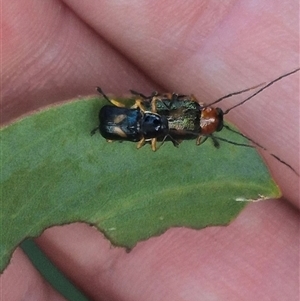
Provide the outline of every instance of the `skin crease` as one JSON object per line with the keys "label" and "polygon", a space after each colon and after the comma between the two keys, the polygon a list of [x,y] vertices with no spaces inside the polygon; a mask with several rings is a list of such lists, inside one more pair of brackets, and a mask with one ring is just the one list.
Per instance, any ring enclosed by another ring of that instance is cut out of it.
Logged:
{"label": "skin crease", "polygon": [[[121,95],[132,89],[148,94],[153,90],[192,93],[201,101],[208,103],[228,93],[241,90],[275,78],[299,67],[298,3],[292,0],[280,1],[267,0],[239,1],[174,1],[62,1],[14,0],[3,3],[1,114],[2,123],[6,123],[30,111],[61,100],[93,93],[95,86],[100,85],[106,92]],[[284,199],[250,204],[228,227],[213,227],[198,231],[181,228],[170,229],[164,234],[139,243],[129,254],[120,248],[115,248],[96,230],[84,224],[76,224],[48,229],[37,241],[39,245],[62,271],[92,300],[264,300],[298,300],[299,254],[299,177],[286,167],[265,153],[262,153],[283,193]],[[299,74],[297,73],[277,83],[255,98],[228,114],[228,119],[235,123],[247,135],[299,170],[299,110],[295,110],[299,104]],[[0,294],[6,300],[63,300],[41,278],[21,251],[17,249],[9,266],[1,277],[2,286]],[[241,95],[222,102],[219,106],[225,109],[245,98]]]}

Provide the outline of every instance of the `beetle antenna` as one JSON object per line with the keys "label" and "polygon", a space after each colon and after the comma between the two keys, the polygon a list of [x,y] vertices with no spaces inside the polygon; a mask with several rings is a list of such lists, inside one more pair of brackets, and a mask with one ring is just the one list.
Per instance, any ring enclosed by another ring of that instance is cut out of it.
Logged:
{"label": "beetle antenna", "polygon": [[203,105],[202,107],[205,108],[213,105],[222,101],[222,100],[236,95],[241,94],[250,90],[260,87],[260,86],[265,85],[265,81],[264,83],[259,84],[250,88],[245,89],[240,91],[234,92],[233,92],[222,97],[211,103],[207,105]]}
{"label": "beetle antenna", "polygon": [[[267,152],[273,157],[280,162],[285,165],[289,168],[298,176],[300,176],[298,172],[289,164],[284,161],[274,154],[270,152],[264,147],[252,139],[243,134],[239,132],[234,130],[227,125],[224,125],[225,128],[232,132],[241,136],[249,141],[258,147]],[[245,144],[241,144],[230,141],[219,137],[214,137],[220,140],[225,141],[232,144],[243,146],[250,147],[254,148],[254,146]]]}
{"label": "beetle antenna", "polygon": [[[264,86],[247,98],[241,102],[228,109],[225,112],[224,110],[224,115],[227,114],[233,109],[243,104],[261,92],[267,88],[272,85],[276,82],[290,75],[299,71],[300,69],[300,68],[298,68],[294,70],[279,77],[274,80],[273,80]],[[252,88],[248,89],[249,90]]]}
{"label": "beetle antenna", "polygon": [[252,148],[256,148],[253,145],[240,143],[236,142],[223,138],[216,136],[214,136],[214,140],[215,139],[226,142],[230,144],[237,145],[235,146],[240,146]]}

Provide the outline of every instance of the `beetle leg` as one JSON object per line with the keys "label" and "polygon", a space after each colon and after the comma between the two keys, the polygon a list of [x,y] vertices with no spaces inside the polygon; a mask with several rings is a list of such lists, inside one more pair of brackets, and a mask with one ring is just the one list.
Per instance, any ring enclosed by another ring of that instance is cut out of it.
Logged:
{"label": "beetle leg", "polygon": [[[147,111],[146,110],[145,105],[144,107],[144,103],[142,99],[137,99],[136,98],[135,103],[131,108],[138,108],[143,112]],[[156,104],[157,98],[154,96],[151,101],[151,112],[153,113],[157,113],[157,108]]]}
{"label": "beetle leg", "polygon": [[183,140],[178,140],[172,139],[174,138],[170,135],[168,135],[165,137],[169,136],[170,139],[173,144],[173,146],[178,147],[179,145]]}
{"label": "beetle leg", "polygon": [[179,147],[179,144],[182,143],[183,140],[174,140],[172,137],[171,142],[172,142],[174,147]]}
{"label": "beetle leg", "polygon": [[154,151],[158,150],[157,149],[157,144],[156,146],[157,138],[153,138],[152,140],[151,138],[151,149]]}
{"label": "beetle leg", "polygon": [[110,100],[102,90],[100,87],[96,87],[96,89],[98,92],[100,94],[108,101],[110,102]]}
{"label": "beetle leg", "polygon": [[131,93],[132,94],[136,96],[138,96],[144,99],[149,99],[151,96],[148,97],[141,93],[133,90],[129,90]]}
{"label": "beetle leg", "polygon": [[109,99],[105,93],[104,93],[100,87],[98,87],[96,88],[99,93],[109,102],[114,105],[118,107],[124,107],[126,106],[122,103],[120,103],[120,102],[113,99]]}
{"label": "beetle leg", "polygon": [[[183,95],[181,95],[174,93],[170,94],[172,93],[167,93],[165,94],[164,94],[162,98],[160,100],[165,106],[168,110],[171,110],[172,106],[172,104],[178,100],[178,98],[182,96]],[[169,103],[166,102],[164,98],[166,98],[167,101],[169,101]]]}
{"label": "beetle leg", "polygon": [[192,94],[191,93],[190,97],[192,101],[198,103],[198,101],[196,97]]}
{"label": "beetle leg", "polygon": [[157,91],[153,91],[150,96],[146,96],[143,94],[139,92],[132,90],[129,91],[134,95],[138,96],[144,99],[145,100],[149,100],[153,97],[158,95],[158,92]]}
{"label": "beetle leg", "polygon": [[204,142],[202,141],[201,141],[203,137],[202,135],[199,135],[196,140],[196,145],[200,145],[200,144]]}
{"label": "beetle leg", "polygon": [[208,138],[208,136],[199,135],[196,140],[196,145],[200,145],[204,143]]}
{"label": "beetle leg", "polygon": [[150,104],[151,102],[151,112],[153,113],[157,113],[157,108],[156,104],[157,96],[159,95],[157,91],[151,92],[153,93],[149,96],[145,96],[144,94],[132,90],[129,91],[134,95],[138,96],[142,99],[136,99],[135,105],[131,107],[134,108],[140,108],[144,113],[146,110],[144,106],[145,103]]}
{"label": "beetle leg", "polygon": [[91,132],[91,136],[95,134],[99,129],[99,127],[94,128]]}
{"label": "beetle leg", "polygon": [[140,99],[136,99],[135,104],[130,108],[138,108],[143,112],[147,111],[146,110],[142,102],[144,102]]}
{"label": "beetle leg", "polygon": [[137,149],[138,149],[144,146],[146,141],[145,137],[144,139],[143,137],[137,144]]}
{"label": "beetle leg", "polygon": [[124,107],[126,106],[122,103],[116,100],[112,99],[110,99],[109,102],[115,106],[120,107]]}
{"label": "beetle leg", "polygon": [[215,148],[219,148],[220,146],[220,144],[216,137],[211,134],[210,137],[212,140]]}
{"label": "beetle leg", "polygon": [[157,106],[156,101],[157,103],[157,97],[153,97],[151,103],[151,109],[152,113],[157,113]]}
{"label": "beetle leg", "polygon": [[[165,135],[160,144],[158,148],[155,149],[158,149],[163,145],[167,138],[169,138],[173,144],[173,146],[178,147],[179,145],[183,140],[177,140],[173,139],[173,138],[170,134],[166,134],[168,135]],[[157,140],[155,137],[156,140],[155,143]]]}

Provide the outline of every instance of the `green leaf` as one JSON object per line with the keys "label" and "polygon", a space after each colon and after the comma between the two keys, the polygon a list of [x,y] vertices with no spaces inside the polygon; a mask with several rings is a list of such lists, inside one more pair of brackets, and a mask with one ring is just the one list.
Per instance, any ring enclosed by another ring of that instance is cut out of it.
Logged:
{"label": "green leaf", "polygon": [[[255,200],[262,197],[271,198],[280,197],[280,191],[271,178],[267,168],[255,149],[237,146],[222,142],[219,150],[208,141],[197,148],[194,141],[185,141],[176,149],[171,142],[167,142],[156,152],[152,152],[149,144],[138,150],[133,142],[120,142],[108,143],[99,134],[91,136],[90,131],[98,125],[98,111],[105,101],[93,98],[81,100],[52,107],[27,117],[1,129],[1,222],[2,228],[0,256],[2,270],[6,265],[14,249],[25,237],[36,237],[47,227],[79,221],[83,221],[98,227],[114,245],[132,248],[137,242],[162,233],[172,226],[183,226],[199,229],[212,225],[227,225],[243,209],[247,202],[240,200]],[[225,129],[218,136],[241,143],[247,143],[245,139]]]}

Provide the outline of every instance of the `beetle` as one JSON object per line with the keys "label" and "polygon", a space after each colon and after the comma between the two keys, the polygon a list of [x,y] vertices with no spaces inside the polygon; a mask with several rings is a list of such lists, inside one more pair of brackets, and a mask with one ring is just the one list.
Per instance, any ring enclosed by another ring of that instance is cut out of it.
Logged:
{"label": "beetle", "polygon": [[218,132],[222,130],[224,125],[223,118],[223,111],[219,108],[214,108],[210,106],[206,107],[199,103],[193,95],[182,95],[174,93],[170,93],[160,94],[154,91],[151,96],[147,97],[140,93],[131,90],[131,93],[140,97],[137,101],[143,104],[149,110],[151,106],[152,111],[157,113],[161,116],[165,116],[168,121],[168,131],[163,140],[172,140],[173,144],[176,146],[184,140],[196,139],[196,144],[199,145],[208,137],[212,137],[216,147],[218,143],[212,136],[213,132]]}
{"label": "beetle", "polygon": [[[184,140],[196,139],[196,144],[199,145],[206,141],[208,138],[212,138],[215,147],[220,147],[218,139],[236,145],[255,148],[250,144],[237,143],[220,137],[215,137],[213,133],[221,131],[224,127],[233,132],[245,138],[256,146],[266,151],[268,150],[248,137],[232,129],[227,125],[224,124],[223,117],[233,109],[243,104],[276,82],[294,73],[298,72],[300,67],[267,83],[263,83],[253,87],[226,95],[207,105],[201,103],[192,95],[184,95],[173,93],[160,94],[154,91],[149,97],[133,90],[130,90],[135,97],[135,104],[129,109],[123,104],[116,100],[109,99],[98,86],[97,90],[115,107],[104,106],[99,112],[100,125],[90,133],[94,134],[99,129],[102,136],[109,140],[117,140],[138,141],[137,148],[141,147],[147,142],[151,142],[151,147],[153,151],[157,150],[156,141],[162,141],[171,140],[176,147]],[[226,98],[251,90],[259,87],[257,91],[239,103],[224,111],[220,108],[212,106]],[[290,165],[275,155],[269,152],[269,154],[292,170],[298,175],[300,174]]]}
{"label": "beetle", "polygon": [[[300,68],[296,69],[277,78],[267,83],[263,83],[247,89],[228,94],[207,105],[198,101],[194,95],[184,95],[173,93],[160,94],[157,92],[153,92],[150,96],[146,96],[141,93],[131,90],[130,91],[133,95],[137,96],[136,102],[140,103],[145,107],[156,113],[167,118],[169,130],[163,140],[171,140],[176,147],[182,140],[196,139],[196,144],[199,145],[206,141],[208,138],[212,138],[215,147],[219,147],[219,143],[218,140],[222,140],[232,144],[250,147],[253,145],[235,143],[219,137],[215,137],[213,133],[221,131],[224,127],[233,132],[244,137],[257,146],[265,150],[265,148],[246,136],[233,130],[229,126],[224,124],[224,115],[228,114],[233,109],[243,104],[276,82],[294,73],[298,72]],[[257,91],[242,101],[235,105],[225,111],[218,107],[212,106],[223,100],[232,96],[237,95],[257,88],[259,88]],[[275,155],[271,154],[273,156],[278,159]]]}
{"label": "beetle", "polygon": [[103,95],[105,99],[109,101],[112,105],[106,105],[101,108],[99,114],[99,125],[91,131],[91,135],[93,135],[99,130],[100,134],[110,142],[116,140],[137,142],[137,148],[141,148],[146,142],[150,142],[152,150],[155,151],[157,148],[156,144],[157,138],[166,136],[168,132],[168,122],[166,117],[150,111],[145,110],[142,104],[138,101],[130,108],[126,108],[123,104],[115,100],[108,98],[98,86],[97,88],[98,92]]}

